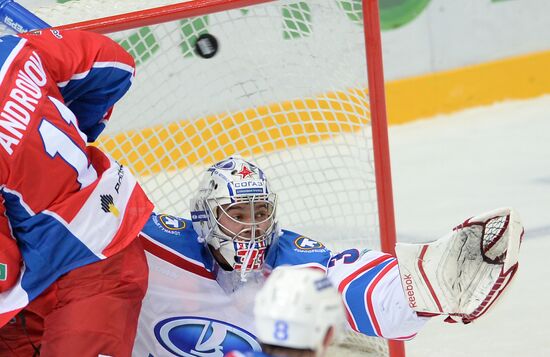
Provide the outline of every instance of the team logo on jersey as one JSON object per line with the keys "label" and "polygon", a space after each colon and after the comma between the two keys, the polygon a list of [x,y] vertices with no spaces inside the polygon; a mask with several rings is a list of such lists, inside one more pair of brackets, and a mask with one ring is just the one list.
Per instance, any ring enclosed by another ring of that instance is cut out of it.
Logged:
{"label": "team logo on jersey", "polygon": [[169,215],[163,214],[159,214],[161,215],[158,215],[159,222],[161,223],[162,227],[170,231],[176,231],[183,230],[187,227],[185,221],[179,218]]}
{"label": "team logo on jersey", "polygon": [[100,195],[101,203],[101,207],[103,211],[107,213],[111,213],[116,217],[118,218],[120,214],[119,210],[118,210],[114,204],[114,201],[112,196],[108,194],[109,195]]}
{"label": "team logo on jersey", "polygon": [[294,243],[297,248],[301,250],[306,250],[323,249],[326,247],[321,243],[303,236],[299,236],[299,237],[295,239]]}
{"label": "team logo on jersey", "polygon": [[218,320],[198,317],[186,316],[169,318],[161,321],[155,325],[154,330],[155,336],[158,342],[167,350],[177,356],[192,357],[198,356],[203,357],[221,357],[226,353],[233,350],[238,350],[243,352],[252,351],[261,351],[260,346],[253,335],[247,331],[231,324]]}

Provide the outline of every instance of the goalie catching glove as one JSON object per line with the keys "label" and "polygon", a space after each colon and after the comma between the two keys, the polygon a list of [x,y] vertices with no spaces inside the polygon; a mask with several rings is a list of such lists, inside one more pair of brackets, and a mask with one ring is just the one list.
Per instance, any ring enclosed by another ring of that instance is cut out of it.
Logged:
{"label": "goalie catching glove", "polygon": [[519,249],[523,233],[523,226],[517,213],[509,208],[502,208],[470,218],[443,237],[431,243],[411,244],[400,243],[395,246],[403,288],[410,307],[422,316],[448,315],[447,322],[461,321],[468,324],[485,313],[498,298],[512,279],[517,269]]}

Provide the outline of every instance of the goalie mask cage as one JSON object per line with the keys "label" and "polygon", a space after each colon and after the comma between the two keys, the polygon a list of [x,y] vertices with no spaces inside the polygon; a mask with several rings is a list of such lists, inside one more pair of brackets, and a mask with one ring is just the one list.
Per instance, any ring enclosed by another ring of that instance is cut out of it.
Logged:
{"label": "goalie mask cage", "polygon": [[[133,170],[156,206],[157,211],[188,217],[190,200],[206,166],[237,153],[262,167],[270,179],[273,190],[279,194],[279,219],[283,227],[297,231],[322,242],[336,251],[351,247],[380,249],[393,253],[395,235],[381,53],[378,5],[376,0],[306,0],[300,1],[232,0],[197,0],[82,22],[60,27],[85,29],[107,34],[117,41],[134,56],[137,66],[135,82],[129,92],[116,107],[106,131],[100,138],[99,146]],[[403,343],[383,340],[350,333],[338,348],[347,348],[331,355],[353,355],[404,356]],[[50,13],[37,15],[55,26],[69,13],[61,11],[55,20]],[[103,1],[102,7],[110,7],[111,3]],[[124,2],[117,2],[118,11]]]}

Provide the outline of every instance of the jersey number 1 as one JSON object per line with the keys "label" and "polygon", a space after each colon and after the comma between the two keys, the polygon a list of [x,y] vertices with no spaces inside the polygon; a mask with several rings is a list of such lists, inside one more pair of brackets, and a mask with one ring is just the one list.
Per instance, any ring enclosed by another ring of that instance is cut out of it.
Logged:
{"label": "jersey number 1", "polygon": [[[67,134],[58,128],[44,117],[38,129],[45,148],[48,155],[52,158],[58,155],[70,166],[77,172],[77,180],[83,188],[97,180],[97,173],[93,167],[89,164],[87,155]],[[86,141],[86,135],[79,130],[76,117],[61,101],[53,97],[49,97],[58,110],[61,116],[67,124],[74,126],[85,143]]]}

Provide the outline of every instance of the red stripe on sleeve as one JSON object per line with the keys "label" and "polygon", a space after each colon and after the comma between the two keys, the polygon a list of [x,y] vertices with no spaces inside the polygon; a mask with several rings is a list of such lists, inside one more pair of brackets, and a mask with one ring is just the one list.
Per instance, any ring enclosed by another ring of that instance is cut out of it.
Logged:
{"label": "red stripe on sleeve", "polygon": [[349,275],[344,279],[341,281],[338,287],[338,292],[342,293],[344,288],[353,280],[359,275],[366,271],[383,262],[389,259],[394,258],[390,255],[384,255],[368,263]]}
{"label": "red stripe on sleeve", "polygon": [[211,272],[171,252],[152,242],[144,236],[140,234],[139,237],[142,243],[145,250],[161,259],[182,269],[208,279],[214,280],[214,277]]}
{"label": "red stripe on sleeve", "polygon": [[378,336],[383,336],[378,322],[376,316],[372,302],[372,295],[374,288],[383,277],[393,268],[397,265],[397,261],[395,260],[390,263],[385,267],[379,273],[370,285],[367,290],[366,299],[366,304],[375,330]]}
{"label": "red stripe on sleeve", "polygon": [[[338,286],[338,290],[342,296],[346,295],[344,291],[349,284],[358,276],[366,271],[387,260],[394,258],[390,255],[385,254],[370,262],[364,265],[352,273],[342,280]],[[349,323],[353,330],[358,331],[358,329],[352,315],[349,311],[347,304],[346,305],[346,317]]]}

